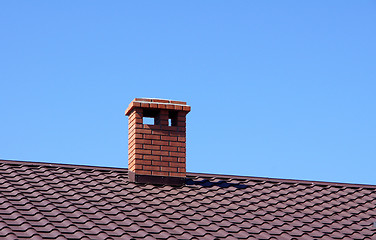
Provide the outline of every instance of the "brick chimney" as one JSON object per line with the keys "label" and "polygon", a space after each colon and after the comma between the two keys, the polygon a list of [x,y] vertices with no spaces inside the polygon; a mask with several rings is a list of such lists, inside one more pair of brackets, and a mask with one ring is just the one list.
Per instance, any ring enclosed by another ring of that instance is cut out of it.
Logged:
{"label": "brick chimney", "polygon": [[[161,99],[143,98],[135,98],[130,104],[125,113],[129,117],[128,134],[128,160],[129,180],[133,182],[157,184],[180,185],[185,184],[186,170],[186,114],[190,111],[190,107],[185,102]],[[152,121],[151,123],[145,122],[147,119]]]}

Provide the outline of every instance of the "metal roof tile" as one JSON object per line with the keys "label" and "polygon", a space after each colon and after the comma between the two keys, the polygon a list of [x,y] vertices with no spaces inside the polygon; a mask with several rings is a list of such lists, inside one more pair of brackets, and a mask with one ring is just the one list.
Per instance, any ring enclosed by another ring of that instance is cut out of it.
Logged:
{"label": "metal roof tile", "polygon": [[355,238],[370,238],[374,236],[374,231],[369,229],[376,214],[376,186],[353,185],[289,180],[187,173],[192,180],[188,180],[186,186],[180,187],[162,186],[130,183],[127,179],[127,170],[121,169],[53,164],[0,161],[0,238],[20,238],[22,234],[35,238],[65,239],[70,238],[99,238],[128,239],[137,238],[144,239],[151,238],[156,239],[207,238],[247,239],[250,235],[259,239],[326,238],[344,238],[348,236]]}

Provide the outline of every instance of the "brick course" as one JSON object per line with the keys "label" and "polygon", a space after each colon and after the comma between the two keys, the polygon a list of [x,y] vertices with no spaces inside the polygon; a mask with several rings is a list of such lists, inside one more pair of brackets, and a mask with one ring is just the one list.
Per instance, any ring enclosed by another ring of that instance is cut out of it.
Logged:
{"label": "brick course", "polygon": [[[137,174],[157,176],[182,177],[186,177],[186,114],[190,111],[190,107],[185,102],[161,99],[135,98],[130,104],[125,113],[129,118],[128,128],[129,132],[128,141],[128,164],[129,170]],[[155,120],[155,124],[143,124],[143,117],[153,117]],[[169,127],[169,118],[172,124]]]}

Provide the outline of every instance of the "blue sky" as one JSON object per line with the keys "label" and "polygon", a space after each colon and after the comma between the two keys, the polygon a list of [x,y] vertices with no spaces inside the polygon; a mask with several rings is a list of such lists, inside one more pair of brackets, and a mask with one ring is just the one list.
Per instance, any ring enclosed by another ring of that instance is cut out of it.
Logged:
{"label": "blue sky", "polygon": [[376,1],[336,1],[1,1],[0,6],[0,111],[0,158],[4,159],[120,167],[127,167],[127,119],[123,112],[134,97],[153,97],[187,101],[193,107],[188,116],[187,141],[187,171],[251,176],[376,184],[376,28]]}

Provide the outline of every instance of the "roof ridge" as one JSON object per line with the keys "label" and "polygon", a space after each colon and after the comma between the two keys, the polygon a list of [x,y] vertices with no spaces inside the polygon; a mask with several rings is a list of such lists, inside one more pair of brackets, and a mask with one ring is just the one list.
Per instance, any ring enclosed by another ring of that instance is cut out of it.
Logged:
{"label": "roof ridge", "polygon": [[[201,177],[205,178],[229,178],[239,180],[243,179],[248,180],[279,183],[291,183],[307,185],[321,185],[342,187],[365,188],[376,189],[376,185],[368,184],[347,183],[335,182],[320,181],[308,180],[286,179],[278,178],[260,177],[246,176],[235,175],[223,174],[201,173],[187,172],[187,178]],[[57,167],[68,168],[89,169],[100,170],[115,171],[119,171],[128,172],[128,168],[113,167],[109,167],[86,165],[71,164],[61,163],[55,163],[39,162],[16,160],[10,160],[0,159],[0,164],[10,164],[27,165],[42,166]]]}
{"label": "roof ridge", "polygon": [[10,160],[0,159],[0,165],[1,163],[6,164],[11,164],[28,165],[43,166],[47,166],[54,167],[52,166],[67,168],[73,168],[90,169],[105,170],[124,171],[128,171],[128,168],[112,167],[97,166],[87,165],[72,164],[62,163],[57,163],[37,162],[32,161],[14,160]]}

